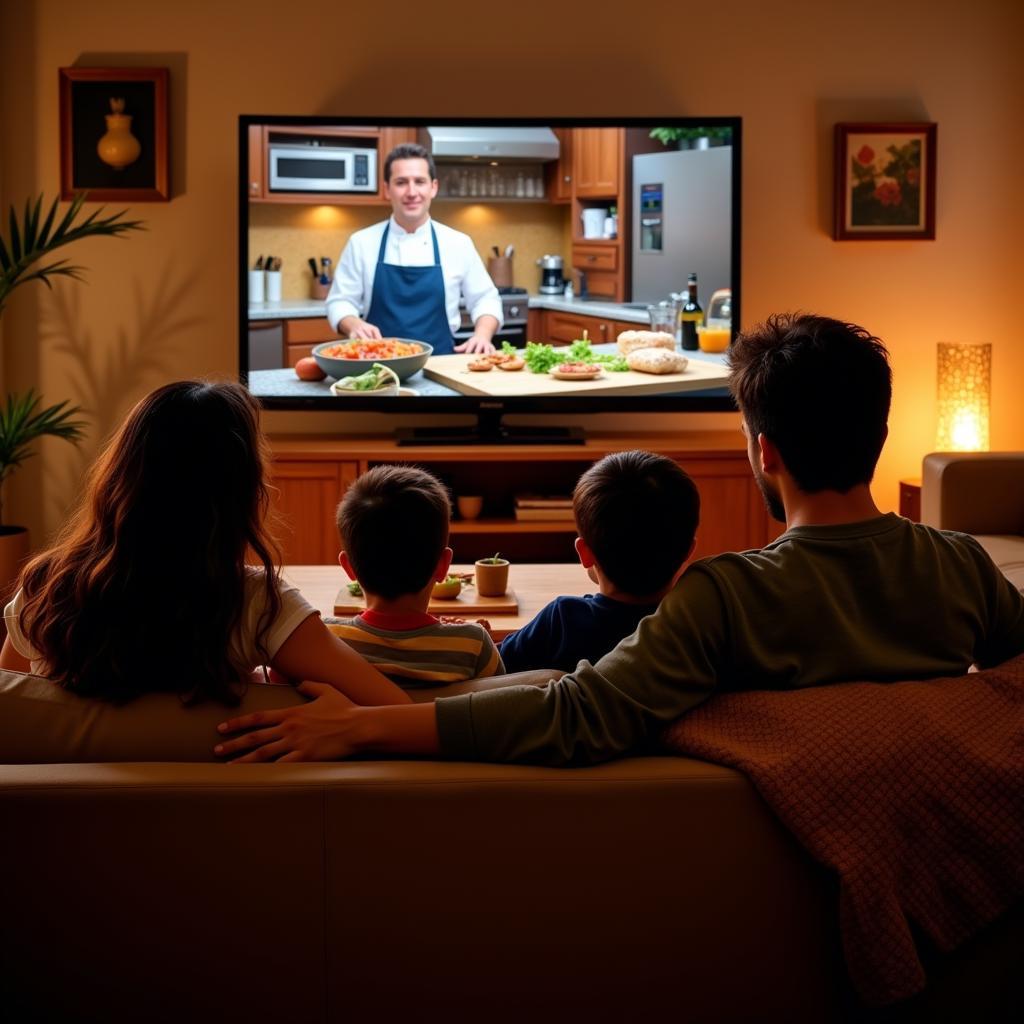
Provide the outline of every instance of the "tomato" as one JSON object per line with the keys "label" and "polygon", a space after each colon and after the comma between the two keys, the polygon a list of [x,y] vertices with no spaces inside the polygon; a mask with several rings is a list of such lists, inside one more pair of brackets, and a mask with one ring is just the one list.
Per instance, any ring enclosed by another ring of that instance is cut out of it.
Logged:
{"label": "tomato", "polygon": [[294,367],[296,375],[300,380],[311,381],[321,381],[327,376],[313,357],[303,357],[298,360]]}

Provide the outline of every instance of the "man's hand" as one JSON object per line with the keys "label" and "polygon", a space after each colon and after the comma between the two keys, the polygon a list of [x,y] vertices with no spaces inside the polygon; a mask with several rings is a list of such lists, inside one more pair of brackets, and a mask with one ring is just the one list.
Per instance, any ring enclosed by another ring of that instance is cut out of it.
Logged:
{"label": "man's hand", "polygon": [[454,351],[460,353],[490,353],[496,350],[490,338],[482,335],[475,334],[461,344],[454,346]]}
{"label": "man's hand", "polygon": [[354,315],[343,318],[339,325],[347,334],[350,340],[374,340],[383,338],[378,327]]}
{"label": "man's hand", "polygon": [[233,762],[292,761],[310,760],[319,761],[333,760],[349,756],[356,751],[353,735],[359,708],[331,685],[306,681],[297,687],[298,691],[314,699],[308,704],[296,707],[259,712],[233,719],[218,725],[218,731],[225,734],[248,730],[245,734],[217,745],[213,751],[219,755],[244,755],[231,758]]}

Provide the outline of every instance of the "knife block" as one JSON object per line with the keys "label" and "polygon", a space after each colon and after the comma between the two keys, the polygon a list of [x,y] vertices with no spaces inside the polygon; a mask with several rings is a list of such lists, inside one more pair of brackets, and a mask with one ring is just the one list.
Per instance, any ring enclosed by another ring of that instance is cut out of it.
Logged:
{"label": "knife block", "polygon": [[487,271],[496,287],[511,287],[513,283],[513,269],[511,257],[492,257],[487,259]]}

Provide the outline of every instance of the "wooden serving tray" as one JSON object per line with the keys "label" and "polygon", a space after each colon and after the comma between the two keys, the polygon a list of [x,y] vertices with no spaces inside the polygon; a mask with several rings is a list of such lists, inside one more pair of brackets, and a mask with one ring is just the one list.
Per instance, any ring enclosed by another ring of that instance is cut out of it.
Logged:
{"label": "wooden serving tray", "polygon": [[[431,599],[428,608],[428,613],[436,615],[467,617],[494,615],[515,615],[518,611],[518,603],[514,592],[510,587],[505,594],[498,597],[481,597],[473,587],[463,589],[457,598],[451,599]],[[343,587],[336,596],[334,606],[334,614],[340,616],[349,616],[358,614],[365,610],[365,600],[361,597],[354,597],[348,593],[347,587]]]}

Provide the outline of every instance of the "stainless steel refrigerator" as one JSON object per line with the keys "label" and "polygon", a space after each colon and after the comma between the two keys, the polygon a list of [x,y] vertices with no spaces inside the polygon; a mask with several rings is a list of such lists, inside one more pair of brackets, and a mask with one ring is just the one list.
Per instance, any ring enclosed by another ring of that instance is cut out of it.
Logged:
{"label": "stainless steel refrigerator", "polygon": [[699,150],[677,150],[633,156],[632,172],[632,301],[657,303],[673,292],[685,292],[688,273],[698,273],[698,299],[706,314],[711,294],[719,288],[731,287],[731,224],[732,146],[722,146]]}

